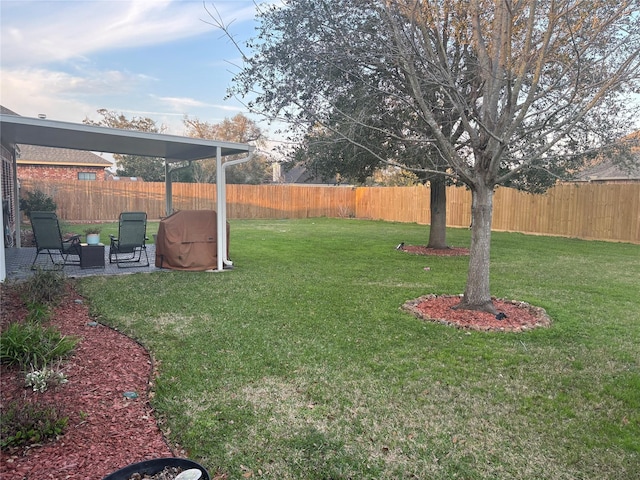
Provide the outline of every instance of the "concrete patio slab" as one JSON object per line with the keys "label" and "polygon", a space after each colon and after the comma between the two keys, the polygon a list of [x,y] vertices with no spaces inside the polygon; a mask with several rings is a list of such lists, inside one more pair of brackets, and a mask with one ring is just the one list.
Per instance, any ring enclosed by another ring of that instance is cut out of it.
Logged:
{"label": "concrete patio slab", "polygon": [[[94,276],[102,276],[121,275],[137,273],[148,273],[156,271],[169,271],[155,267],[155,245],[152,244],[147,246],[147,252],[150,264],[149,266],[137,266],[126,268],[119,268],[115,263],[110,265],[108,257],[108,246],[105,246],[105,267],[89,268],[82,268],[78,265],[66,265],[63,270],[66,276],[70,278],[76,278]],[[7,282],[11,281],[20,282],[32,276],[36,270],[32,269],[32,264],[36,255],[36,247],[26,247],[24,248],[9,248],[5,249],[5,255],[7,270]],[[51,269],[52,265],[51,261],[48,255],[44,254],[40,254],[36,263],[35,267]],[[56,262],[61,261],[60,256],[53,255]]]}

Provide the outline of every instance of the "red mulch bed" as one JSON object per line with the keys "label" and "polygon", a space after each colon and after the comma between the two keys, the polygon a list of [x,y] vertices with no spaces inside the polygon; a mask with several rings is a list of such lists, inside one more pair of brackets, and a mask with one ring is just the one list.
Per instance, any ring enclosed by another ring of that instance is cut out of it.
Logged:
{"label": "red mulch bed", "polygon": [[[153,365],[150,356],[142,346],[120,333],[103,325],[89,326],[91,319],[81,297],[70,288],[66,298],[52,316],[52,323],[64,334],[82,338],[72,357],[61,365],[68,380],[66,384],[38,393],[24,387],[24,374],[15,367],[0,366],[1,393],[0,400],[4,405],[15,399],[23,398],[29,401],[53,403],[63,407],[63,415],[70,417],[65,433],[57,439],[43,444],[0,452],[0,476],[3,480],[88,479],[100,479],[118,469],[133,463],[160,457],[183,456],[169,448],[157,424],[149,400],[150,381],[152,377]],[[8,322],[24,318],[27,312],[14,289],[1,284],[0,324],[4,328]],[[131,400],[124,397],[123,392],[134,391],[140,396]]]}
{"label": "red mulch bed", "polygon": [[461,296],[438,295],[426,295],[417,299],[408,301],[403,305],[404,309],[412,313],[419,318],[467,330],[484,331],[523,332],[539,327],[548,327],[552,324],[544,309],[522,302],[493,298],[493,303],[500,314],[496,315],[486,312],[467,310],[454,310],[450,308],[460,303]]}
{"label": "red mulch bed", "polygon": [[[530,305],[524,302],[492,298],[493,303],[499,315],[486,312],[469,310],[455,310],[451,308],[460,303],[462,296],[444,295],[427,295],[404,303],[403,308],[422,319],[469,330],[484,331],[522,332],[539,327],[549,327],[552,323],[544,309]],[[446,249],[435,249],[424,246],[401,245],[397,249],[414,255],[437,256],[454,256],[469,255],[469,249],[458,247],[450,247]],[[423,270],[430,271],[429,266]]]}

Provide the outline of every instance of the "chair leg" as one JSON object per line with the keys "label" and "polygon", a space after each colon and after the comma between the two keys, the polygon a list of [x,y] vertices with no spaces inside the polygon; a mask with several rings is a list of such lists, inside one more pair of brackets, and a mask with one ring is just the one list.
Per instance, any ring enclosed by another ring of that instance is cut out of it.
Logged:
{"label": "chair leg", "polygon": [[[118,247],[112,245],[109,249],[109,263],[111,264],[115,263],[119,265],[120,263],[124,263],[134,261],[135,257],[135,250],[133,254],[127,253],[120,253]],[[132,257],[128,259],[128,255],[132,255]]]}
{"label": "chair leg", "polygon": [[39,255],[40,255],[40,251],[39,250],[36,252],[36,256],[35,256],[31,266],[31,270],[36,270],[36,268],[35,264],[37,260]]}
{"label": "chair leg", "polygon": [[79,266],[81,263],[79,258],[76,262],[76,260],[70,260],[69,258],[72,254],[68,251],[63,257],[63,268],[67,266]]}
{"label": "chair leg", "polygon": [[40,254],[43,254],[43,251],[46,251],[50,259],[52,264],[52,268],[48,269],[42,268],[44,270],[59,270],[63,269],[66,261],[66,257],[61,253],[62,260],[61,264],[56,263],[54,258],[50,249],[42,249],[37,251],[36,256],[35,256],[31,266],[31,270],[37,270],[36,262]]}
{"label": "chair leg", "polygon": [[[113,250],[113,255],[115,258],[115,262],[119,268],[126,268],[145,267],[150,265],[148,257],[148,254],[146,250],[146,246],[141,247],[137,247],[131,252],[124,254],[119,253],[117,250]],[[143,250],[146,258],[146,264],[141,263],[141,258]],[[110,261],[112,264],[111,257],[112,251],[110,250]],[[123,254],[125,258],[121,258]]]}
{"label": "chair leg", "polygon": [[[64,251],[66,252],[61,252],[62,260],[63,258],[62,266],[63,268],[67,266],[79,266],[81,262],[80,261],[80,253],[74,253],[70,251]],[[69,258],[73,255],[77,255],[78,256],[78,260],[77,261]]]}
{"label": "chair leg", "polygon": [[[121,263],[126,263],[135,261],[135,250],[131,253],[126,253],[124,254],[120,253],[118,247],[113,244],[109,248],[109,263],[115,263],[119,265]],[[131,255],[131,258],[128,258],[128,255]],[[124,258],[121,257],[124,255]]]}

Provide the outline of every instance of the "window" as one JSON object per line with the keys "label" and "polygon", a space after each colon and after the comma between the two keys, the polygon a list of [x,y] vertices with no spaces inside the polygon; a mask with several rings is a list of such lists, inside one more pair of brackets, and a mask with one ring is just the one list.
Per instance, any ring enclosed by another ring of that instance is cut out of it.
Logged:
{"label": "window", "polygon": [[94,172],[78,172],[78,180],[88,180],[92,181],[96,180],[96,173]]}

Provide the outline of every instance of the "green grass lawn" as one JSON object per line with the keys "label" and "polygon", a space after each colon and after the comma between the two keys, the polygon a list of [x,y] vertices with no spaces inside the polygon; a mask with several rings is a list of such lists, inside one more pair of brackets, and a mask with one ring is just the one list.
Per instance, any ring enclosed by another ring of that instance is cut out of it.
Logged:
{"label": "green grass lawn", "polygon": [[[236,269],[224,273],[170,272],[81,279],[78,285],[102,320],[142,342],[160,363],[153,404],[171,440],[180,444],[212,473],[220,469],[232,479],[255,478],[290,479],[640,479],[640,246],[501,233],[493,234],[491,277],[494,296],[520,300],[545,308],[553,321],[552,327],[519,334],[467,332],[420,320],[399,309],[405,301],[428,293],[457,294],[464,290],[468,258],[411,256],[393,249],[400,241],[418,246],[427,242],[428,226],[324,218],[307,220],[265,221],[231,221],[230,255]],[[455,228],[447,233],[450,246],[469,246],[469,231]]]}

